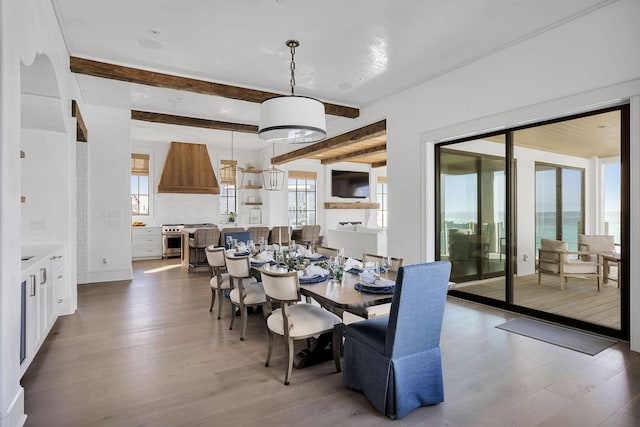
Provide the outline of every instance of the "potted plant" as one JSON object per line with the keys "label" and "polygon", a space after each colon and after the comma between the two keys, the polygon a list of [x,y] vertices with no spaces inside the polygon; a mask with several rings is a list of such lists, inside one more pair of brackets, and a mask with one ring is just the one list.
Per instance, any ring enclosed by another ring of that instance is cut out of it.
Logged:
{"label": "potted plant", "polygon": [[228,222],[232,223],[235,222],[237,215],[235,212],[229,212],[228,221]]}

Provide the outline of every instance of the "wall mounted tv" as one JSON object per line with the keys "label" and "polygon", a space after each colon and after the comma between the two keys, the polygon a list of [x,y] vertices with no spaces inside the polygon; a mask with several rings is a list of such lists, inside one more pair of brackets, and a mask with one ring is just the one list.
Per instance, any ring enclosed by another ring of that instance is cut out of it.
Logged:
{"label": "wall mounted tv", "polygon": [[331,182],[332,188],[332,197],[349,198],[369,198],[369,172],[350,171],[332,170]]}

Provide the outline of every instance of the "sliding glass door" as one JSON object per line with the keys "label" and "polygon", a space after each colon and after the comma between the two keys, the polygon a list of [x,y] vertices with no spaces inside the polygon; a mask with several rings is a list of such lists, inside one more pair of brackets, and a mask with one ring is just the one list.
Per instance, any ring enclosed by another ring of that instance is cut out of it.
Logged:
{"label": "sliding glass door", "polygon": [[441,144],[436,147],[437,215],[436,258],[452,262],[451,280],[456,284],[452,294],[550,320],[623,338],[628,337],[628,214],[629,199],[628,192],[628,107],[623,106],[486,135]]}
{"label": "sliding glass door", "polygon": [[[487,297],[505,301],[504,282],[506,237],[505,226],[505,158],[500,155],[504,150],[504,138],[495,138],[491,141],[473,141],[441,149],[440,154],[440,238],[439,249],[440,259],[446,259],[452,262],[451,280],[458,282],[459,286],[475,284],[479,281],[491,278],[493,283],[500,285],[492,287]],[[468,286],[470,292],[482,293],[480,287]]]}

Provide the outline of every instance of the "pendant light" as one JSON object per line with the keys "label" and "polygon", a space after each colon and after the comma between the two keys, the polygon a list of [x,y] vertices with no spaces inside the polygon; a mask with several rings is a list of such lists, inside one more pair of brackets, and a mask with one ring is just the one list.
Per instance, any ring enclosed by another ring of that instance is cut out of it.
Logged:
{"label": "pendant light", "polygon": [[221,176],[221,182],[232,185],[236,185],[237,173],[237,163],[234,159],[234,134],[231,130],[231,160],[227,161],[223,160],[223,165],[221,165],[221,170],[220,174]]}
{"label": "pendant light", "polygon": [[259,138],[271,142],[304,143],[310,143],[320,141],[326,137],[326,126],[324,104],[313,98],[294,95],[295,77],[294,73],[295,69],[295,49],[299,46],[299,42],[295,40],[288,40],[286,44],[290,49],[291,55],[290,76],[291,95],[275,97],[266,100],[261,103],[260,111]]}
{"label": "pendant light", "polygon": [[[263,188],[268,191],[278,191],[283,189],[283,185],[284,181],[285,173],[283,170],[277,169],[271,162],[271,167],[268,169],[262,171],[263,183]],[[275,156],[275,143],[272,143],[272,160]]]}

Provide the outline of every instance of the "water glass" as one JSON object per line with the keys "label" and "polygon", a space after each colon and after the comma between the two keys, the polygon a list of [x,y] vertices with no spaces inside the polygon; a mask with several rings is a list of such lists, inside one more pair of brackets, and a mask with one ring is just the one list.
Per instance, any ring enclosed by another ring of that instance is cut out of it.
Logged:
{"label": "water glass", "polygon": [[226,243],[228,247],[228,249],[231,249],[232,247],[232,242],[233,240],[232,236],[228,235],[230,236],[226,236]]}
{"label": "water glass", "polygon": [[392,265],[392,258],[389,256],[384,256],[382,262],[382,266],[385,270],[385,276],[388,281],[388,272]]}

